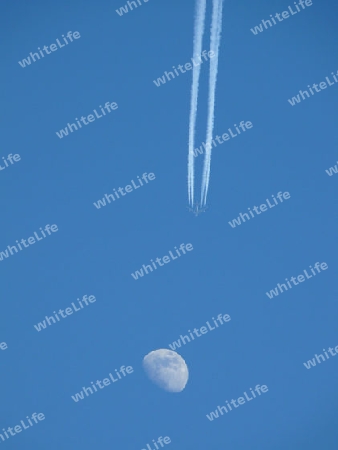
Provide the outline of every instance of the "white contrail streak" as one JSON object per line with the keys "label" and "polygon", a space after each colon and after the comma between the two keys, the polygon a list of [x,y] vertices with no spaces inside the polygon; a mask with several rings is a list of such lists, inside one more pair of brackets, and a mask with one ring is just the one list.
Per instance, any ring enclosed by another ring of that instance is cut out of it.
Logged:
{"label": "white contrail streak", "polygon": [[[190,112],[189,127],[189,142],[188,165],[188,196],[190,205],[193,206],[194,200],[194,145],[196,122],[198,98],[199,81],[200,73],[200,65],[197,66],[193,65]],[[193,57],[200,56],[202,52],[202,44],[205,24],[206,4],[206,0],[197,0],[195,21],[194,28]]]}
{"label": "white contrail streak", "polygon": [[210,50],[213,51],[215,56],[210,60],[209,87],[208,113],[205,156],[204,160],[203,175],[201,191],[201,206],[205,206],[206,202],[210,176],[211,158],[212,140],[214,124],[214,119],[215,99],[218,65],[219,48],[221,39],[222,21],[222,12],[223,0],[213,0],[212,22],[211,27],[211,33]]}

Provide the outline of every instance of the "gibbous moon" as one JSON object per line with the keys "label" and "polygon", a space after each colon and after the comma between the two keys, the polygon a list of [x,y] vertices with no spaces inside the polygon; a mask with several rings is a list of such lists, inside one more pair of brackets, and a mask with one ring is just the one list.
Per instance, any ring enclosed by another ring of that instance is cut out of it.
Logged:
{"label": "gibbous moon", "polygon": [[143,358],[143,367],[150,380],[152,381],[161,388],[169,392],[181,392],[185,387],[188,380],[189,374],[187,365],[182,357],[177,353],[168,349],[161,349],[150,352]]}

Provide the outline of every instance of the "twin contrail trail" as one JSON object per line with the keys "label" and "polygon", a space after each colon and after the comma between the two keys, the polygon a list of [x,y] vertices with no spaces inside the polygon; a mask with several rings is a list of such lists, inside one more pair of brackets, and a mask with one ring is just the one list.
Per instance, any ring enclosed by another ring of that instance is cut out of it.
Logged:
{"label": "twin contrail trail", "polygon": [[207,124],[206,145],[201,192],[201,206],[205,206],[206,202],[209,184],[211,163],[212,135],[213,137],[214,120],[215,98],[218,67],[218,55],[221,37],[222,23],[222,7],[223,0],[213,0],[213,6],[211,32],[210,49],[214,52],[215,56],[214,58],[210,60],[209,83],[208,115]]}
{"label": "twin contrail trail", "polygon": [[[201,65],[193,66],[191,96],[190,114],[189,127],[189,143],[188,166],[188,190],[189,204],[194,205],[194,146],[197,110],[200,69]],[[206,4],[206,0],[197,0],[196,9],[196,13],[194,29],[194,34],[193,51],[194,57],[202,54],[202,46],[205,23]]]}
{"label": "twin contrail trail", "polygon": [[[203,208],[206,204],[208,190],[210,177],[212,140],[214,121],[215,97],[218,67],[218,60],[222,26],[222,14],[223,0],[213,0],[212,21],[211,26],[210,49],[213,53],[213,57],[210,61],[208,111],[206,140],[202,182],[200,207]],[[196,123],[200,66],[193,69],[193,77],[191,93],[191,105],[189,127],[189,144],[188,167],[188,196],[190,205],[194,207],[194,143]],[[197,0],[195,26],[194,33],[194,53],[200,54],[202,50],[202,46],[206,8],[206,0]]]}

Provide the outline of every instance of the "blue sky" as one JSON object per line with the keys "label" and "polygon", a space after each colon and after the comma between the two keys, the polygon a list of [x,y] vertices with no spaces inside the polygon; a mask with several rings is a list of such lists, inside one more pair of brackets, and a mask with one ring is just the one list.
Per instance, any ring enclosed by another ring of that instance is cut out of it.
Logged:
{"label": "blue sky", "polygon": [[[0,352],[2,373],[0,429],[15,425],[34,412],[45,414],[46,420],[3,443],[9,449],[103,449],[120,448],[140,450],[160,436],[170,436],[172,449],[220,449],[337,449],[337,408],[336,377],[338,358],[332,358],[308,371],[302,364],[329,347],[338,346],[336,318],[337,314],[337,198],[337,175],[329,177],[324,171],[337,163],[337,84],[293,107],[286,100],[337,71],[337,9],[334,1],[317,2],[300,13],[255,36],[249,29],[292,4],[281,0],[250,2],[246,0],[225,2],[215,113],[215,134],[222,134],[240,120],[251,121],[254,128],[214,149],[207,212],[197,218],[187,211],[187,150],[191,71],[157,88],[152,81],[173,67],[190,61],[192,54],[194,0],[152,0],[120,17],[115,11],[124,1],[48,2],[3,2],[0,9],[1,32],[2,142],[0,158],[19,153],[21,160],[0,172],[2,225],[0,252],[48,224],[56,224],[59,232],[0,262],[2,309],[0,316],[1,339],[9,348]],[[183,347],[180,353],[189,366],[190,379],[182,394],[169,394],[148,381],[142,369],[142,357],[152,350],[166,347],[189,329],[201,326],[220,313],[231,315],[231,322]],[[70,396],[123,365],[134,367],[134,374],[77,404]],[[267,385],[270,390],[258,399],[210,423],[205,416],[227,400],[236,399],[256,384]],[[33,325],[84,295],[95,295],[97,301],[82,311],[38,333]],[[326,271],[270,301],[265,293],[287,278],[297,275],[318,261],[329,265]],[[136,282],[130,275],[149,261],[167,254],[182,243],[192,243],[194,250]],[[146,172],[157,176],[152,182],[98,211],[92,203]],[[117,103],[119,109],[62,139],[55,132],[109,101]],[[279,206],[233,229],[228,222],[281,191],[288,191],[292,197]],[[79,31],[81,38],[23,69],[18,62],[42,46],[54,43],[69,31]],[[205,140],[208,72],[206,63],[202,68],[196,140],[197,147]],[[208,0],[207,28],[203,48],[208,50],[211,4]],[[201,172],[203,155],[195,159],[197,173]]]}

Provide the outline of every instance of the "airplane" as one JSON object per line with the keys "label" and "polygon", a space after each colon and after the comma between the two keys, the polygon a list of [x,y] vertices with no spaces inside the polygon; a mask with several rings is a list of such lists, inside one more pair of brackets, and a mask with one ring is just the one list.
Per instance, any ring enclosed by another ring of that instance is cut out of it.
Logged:
{"label": "airplane", "polygon": [[193,208],[189,207],[187,207],[189,211],[194,213],[196,217],[201,213],[206,211],[207,207],[206,206],[202,208],[201,208],[199,204],[195,204],[195,206]]}

